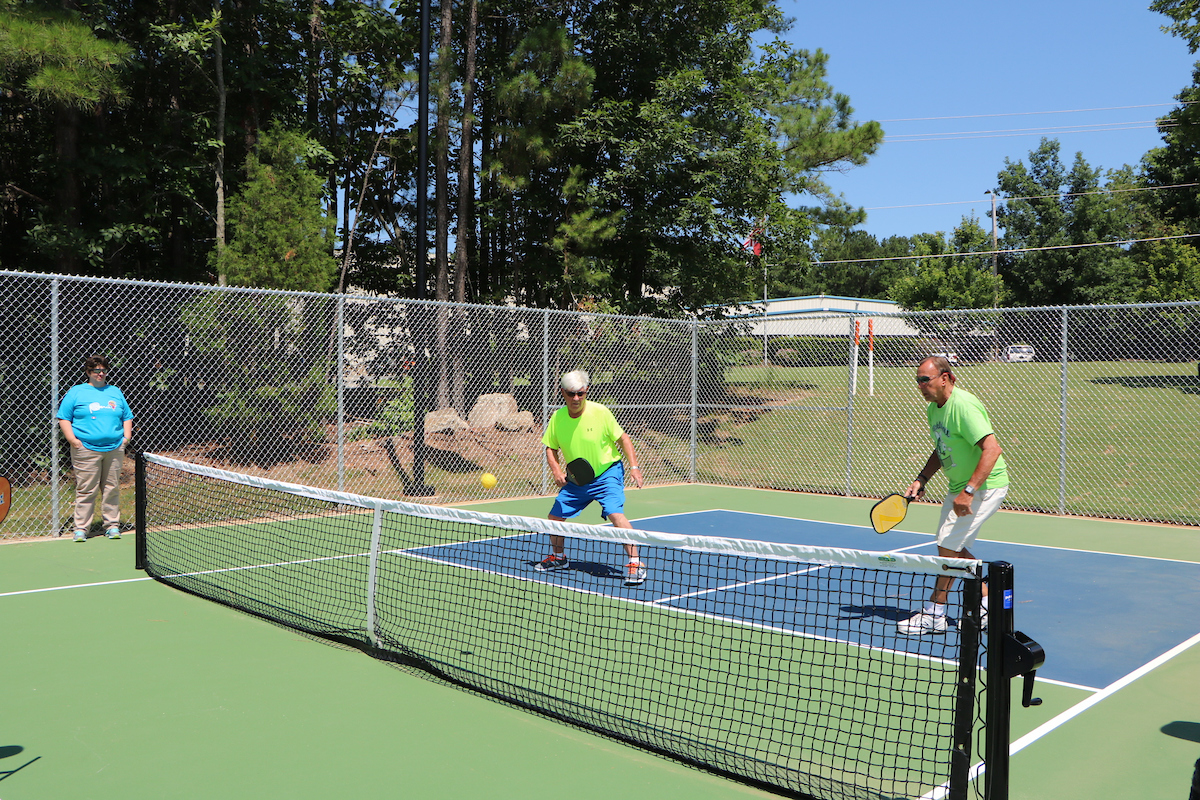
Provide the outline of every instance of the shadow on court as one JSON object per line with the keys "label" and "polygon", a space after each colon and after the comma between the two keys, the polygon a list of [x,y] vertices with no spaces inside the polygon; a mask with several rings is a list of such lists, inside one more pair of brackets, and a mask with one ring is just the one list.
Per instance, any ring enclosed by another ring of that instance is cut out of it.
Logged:
{"label": "shadow on court", "polygon": [[[568,567],[557,571],[568,574],[572,571],[584,573],[594,578],[623,580],[623,571],[612,565],[586,561],[571,560]],[[532,568],[539,562],[527,562]]]}
{"label": "shadow on court", "polygon": [[1161,729],[1163,733],[1176,738],[1197,743],[1200,743],[1200,723],[1196,722],[1180,721],[1175,721],[1163,726]]}
{"label": "shadow on court", "polygon": [[[12,769],[6,768],[10,765],[5,764],[6,769],[0,769],[0,781],[4,780],[40,759],[42,756],[37,756]],[[0,759],[12,758],[21,755],[24,751],[24,747],[17,745],[12,745],[8,746],[0,746]]]}
{"label": "shadow on court", "polygon": [[[873,619],[888,622],[896,622],[911,617],[914,610],[910,607],[901,608],[894,606],[884,606],[873,605],[869,606],[842,606],[840,610],[845,618],[860,620]],[[956,624],[952,620],[951,624]]]}

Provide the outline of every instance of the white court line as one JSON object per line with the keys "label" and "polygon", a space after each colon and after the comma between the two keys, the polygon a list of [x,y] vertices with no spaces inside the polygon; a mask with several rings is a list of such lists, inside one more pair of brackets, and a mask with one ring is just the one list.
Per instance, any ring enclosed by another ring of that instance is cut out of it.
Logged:
{"label": "white court line", "polygon": [[1012,743],[1009,754],[1014,754],[1113,694],[1200,642],[1199,633],[1089,697]]}
{"label": "white court line", "polygon": [[0,597],[6,597],[63,590],[94,587],[154,580],[147,576],[143,577],[83,584],[48,587],[0,593]]}
{"label": "white court line", "polygon": [[[1091,690],[1095,693],[1010,744],[1009,752],[1010,756],[1016,753],[1060,727],[1075,717],[1104,700],[1183,652],[1200,643],[1200,632],[1194,636],[1104,688],[1099,690]],[[947,783],[922,796],[921,800],[944,800],[950,790]],[[974,780],[985,771],[985,763],[979,762],[971,767],[968,780]],[[1071,684],[1048,680],[1043,682],[1083,689],[1088,687],[1075,687]]]}

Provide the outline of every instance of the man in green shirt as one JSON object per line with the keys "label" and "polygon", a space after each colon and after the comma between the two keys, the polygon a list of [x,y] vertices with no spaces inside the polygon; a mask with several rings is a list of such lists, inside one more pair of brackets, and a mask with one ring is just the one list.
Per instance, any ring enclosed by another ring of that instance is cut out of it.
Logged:
{"label": "man in green shirt", "polygon": [[[560,521],[576,516],[593,501],[601,503],[602,513],[615,527],[632,529],[624,513],[624,470],[622,454],[629,460],[635,486],[642,488],[643,480],[632,441],[606,406],[586,400],[590,377],[583,370],[576,370],[562,375],[559,388],[566,404],[552,415],[543,437],[546,459],[553,479],[560,489],[548,519]],[[640,585],[646,579],[646,568],[639,558],[636,544],[624,544],[629,560],[625,568],[624,584],[628,586]],[[562,569],[570,566],[564,552],[564,536],[550,534],[552,552],[535,567],[541,571]],[[565,471],[558,461],[560,449],[567,467]]]}
{"label": "man in green shirt", "polygon": [[[983,524],[1000,506],[1007,492],[1009,482],[1001,448],[995,437],[986,409],[976,396],[955,386],[956,378],[944,357],[930,357],[919,365],[916,379],[919,391],[928,402],[926,412],[934,448],[924,467],[908,489],[907,495],[915,499],[923,495],[926,483],[940,468],[946,472],[950,489],[943,503],[937,534],[938,552],[945,557],[974,558],[969,550]],[[929,603],[913,616],[898,623],[898,632],[908,635],[944,633],[947,628],[945,608],[952,576],[938,577]],[[986,627],[987,587],[983,586],[982,624]]]}

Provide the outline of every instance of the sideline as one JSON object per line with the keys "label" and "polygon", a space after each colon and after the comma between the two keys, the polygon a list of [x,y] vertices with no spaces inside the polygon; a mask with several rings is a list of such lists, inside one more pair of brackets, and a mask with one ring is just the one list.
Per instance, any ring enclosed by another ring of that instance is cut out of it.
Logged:
{"label": "sideline", "polygon": [[150,576],[136,578],[72,585],[41,588],[0,593],[0,598],[6,597],[63,590],[85,588],[154,580]]}

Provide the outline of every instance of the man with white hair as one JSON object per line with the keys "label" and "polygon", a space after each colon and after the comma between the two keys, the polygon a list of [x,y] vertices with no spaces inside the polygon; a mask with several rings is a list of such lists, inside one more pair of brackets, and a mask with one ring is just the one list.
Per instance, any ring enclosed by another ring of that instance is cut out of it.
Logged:
{"label": "man with white hair", "polygon": [[[562,521],[576,516],[593,501],[600,502],[603,516],[616,527],[629,529],[633,528],[624,514],[624,491],[625,471],[621,455],[628,459],[634,483],[640,489],[644,484],[632,442],[606,406],[586,400],[590,377],[585,371],[576,370],[564,374],[559,383],[565,405],[552,415],[543,437],[546,459],[555,482],[560,488],[549,516],[550,520]],[[552,553],[534,567],[541,571],[565,569],[570,563],[564,552],[564,536],[550,534]],[[647,569],[639,559],[636,545],[624,544],[629,560],[625,568],[624,582],[628,587],[643,584]],[[566,469],[560,465],[557,453],[561,450]]]}

